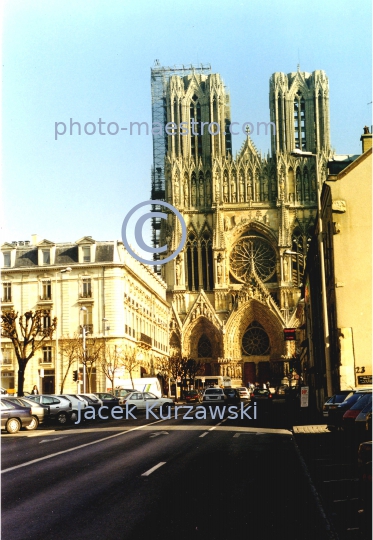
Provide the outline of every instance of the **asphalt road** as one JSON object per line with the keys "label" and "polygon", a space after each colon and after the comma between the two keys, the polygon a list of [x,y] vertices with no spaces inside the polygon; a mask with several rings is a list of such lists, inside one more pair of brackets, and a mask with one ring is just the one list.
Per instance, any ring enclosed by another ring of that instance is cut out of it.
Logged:
{"label": "asphalt road", "polygon": [[280,427],[284,420],[280,405],[273,416],[262,410],[258,410],[257,420],[239,419],[235,420],[212,418],[187,420],[182,418],[166,420],[146,419],[144,413],[137,413],[137,420],[102,421],[65,428],[51,428],[2,437],[2,540],[133,539],[174,539],[207,538],[219,540],[239,536],[268,539],[285,537],[289,540],[313,540],[323,538],[314,501],[294,448],[292,433]]}

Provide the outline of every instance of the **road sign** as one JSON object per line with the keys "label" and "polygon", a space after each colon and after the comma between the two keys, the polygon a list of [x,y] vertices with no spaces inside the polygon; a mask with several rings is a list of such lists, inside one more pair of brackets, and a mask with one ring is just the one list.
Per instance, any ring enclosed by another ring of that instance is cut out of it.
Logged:
{"label": "road sign", "polygon": [[300,406],[303,407],[308,407],[309,405],[309,387],[305,386],[306,387],[301,387],[301,402]]}

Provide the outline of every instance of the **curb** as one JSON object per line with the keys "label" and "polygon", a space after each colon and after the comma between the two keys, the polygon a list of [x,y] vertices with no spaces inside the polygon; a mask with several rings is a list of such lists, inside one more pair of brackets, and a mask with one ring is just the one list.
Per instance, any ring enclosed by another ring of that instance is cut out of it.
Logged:
{"label": "curb", "polygon": [[297,444],[294,435],[294,427],[293,429],[293,439],[295,450],[297,454],[303,473],[305,477],[308,481],[311,493],[314,498],[317,512],[319,515],[320,521],[324,528],[325,532],[325,540],[339,540],[339,537],[330,521],[329,520],[324,510],[321,498],[314,484],[310,473]]}

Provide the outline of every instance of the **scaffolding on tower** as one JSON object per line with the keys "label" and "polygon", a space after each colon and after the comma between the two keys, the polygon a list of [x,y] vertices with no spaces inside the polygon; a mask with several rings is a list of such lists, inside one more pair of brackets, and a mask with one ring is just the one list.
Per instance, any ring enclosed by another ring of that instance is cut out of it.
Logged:
{"label": "scaffolding on tower", "polygon": [[[165,200],[165,176],[164,171],[165,159],[168,148],[168,137],[165,132],[164,127],[167,121],[167,105],[166,100],[167,84],[170,77],[174,75],[183,77],[193,73],[207,75],[211,74],[211,64],[185,65],[169,67],[161,66],[157,59],[155,65],[151,70],[152,123],[159,123],[162,127],[161,134],[153,134],[153,163],[151,171],[151,200]],[[152,243],[154,248],[160,247],[161,218],[152,218]],[[162,208],[160,204],[151,206],[151,211],[161,211]],[[154,265],[154,271],[160,275],[160,265]],[[154,253],[153,260],[160,260],[160,253]]]}

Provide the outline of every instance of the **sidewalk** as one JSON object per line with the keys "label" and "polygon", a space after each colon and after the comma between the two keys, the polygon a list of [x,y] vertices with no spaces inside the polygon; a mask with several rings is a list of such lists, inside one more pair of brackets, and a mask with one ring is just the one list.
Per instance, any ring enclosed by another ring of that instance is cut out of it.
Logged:
{"label": "sidewalk", "polygon": [[324,423],[293,425],[294,437],[305,474],[308,477],[322,517],[324,517],[326,526],[330,526],[330,537],[340,540],[371,540],[371,527],[367,528],[362,521],[360,494],[356,456],[349,453],[344,444],[342,432],[329,432]]}

